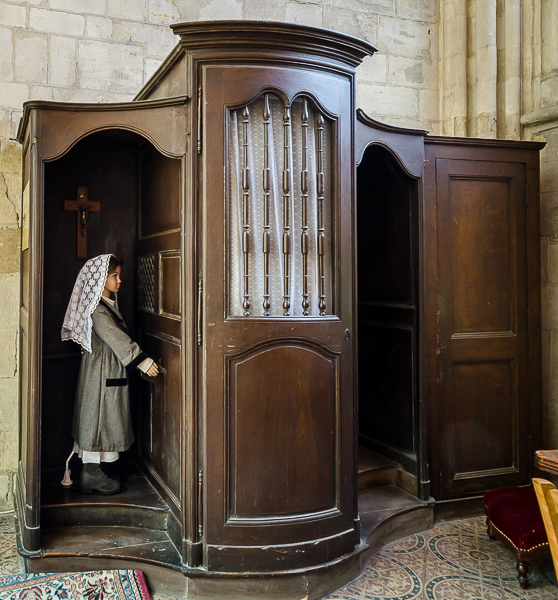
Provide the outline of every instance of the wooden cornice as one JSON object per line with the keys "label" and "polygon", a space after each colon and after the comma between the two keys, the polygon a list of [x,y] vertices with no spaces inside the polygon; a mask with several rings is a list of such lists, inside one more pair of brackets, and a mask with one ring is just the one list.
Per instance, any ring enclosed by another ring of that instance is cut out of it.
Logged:
{"label": "wooden cornice", "polygon": [[364,58],[377,52],[377,48],[365,41],[353,36],[326,29],[282,22],[229,20],[222,21],[188,22],[171,25],[173,32],[181,37],[180,45],[186,49],[225,48],[242,48],[248,50],[252,48],[267,52],[295,51],[335,59],[354,67],[361,63]]}
{"label": "wooden cornice", "polygon": [[546,142],[539,142],[524,140],[512,140],[488,138],[451,137],[437,136],[425,136],[425,144],[445,144],[443,145],[453,144],[461,146],[495,146],[503,148],[520,149],[525,149],[532,150],[545,148]]}

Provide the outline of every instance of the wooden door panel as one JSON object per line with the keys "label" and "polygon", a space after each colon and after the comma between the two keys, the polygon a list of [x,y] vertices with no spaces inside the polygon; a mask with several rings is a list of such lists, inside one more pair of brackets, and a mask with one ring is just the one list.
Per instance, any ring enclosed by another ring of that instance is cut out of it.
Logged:
{"label": "wooden door panel", "polygon": [[164,366],[159,376],[151,383],[145,383],[143,418],[142,450],[152,466],[160,484],[165,487],[167,493],[177,509],[181,508],[181,475],[179,467],[181,452],[180,446],[182,434],[180,412],[181,350],[179,343],[170,341],[149,333],[143,332],[142,343],[145,351],[158,363]]}
{"label": "wooden door panel", "polygon": [[[354,455],[352,224],[352,165],[342,165],[343,157],[351,157],[351,108],[340,100],[350,96],[350,78],[309,70],[299,74],[279,66],[208,66],[201,67],[203,91],[203,205],[201,267],[204,297],[201,368],[206,428],[204,479],[205,566],[210,569],[243,570],[247,547],[259,547],[250,568],[269,570],[269,556],[262,550],[270,545],[282,547],[281,564],[304,566],[323,561],[335,547],[351,551],[355,544]],[[304,312],[305,276],[308,280],[309,311]]]}
{"label": "wooden door panel", "polygon": [[336,463],[335,442],[338,435],[336,385],[338,364],[336,356],[317,347],[302,346],[298,343],[277,342],[271,347],[267,345],[238,358],[228,360],[229,385],[228,389],[231,469],[230,504],[230,520],[268,517],[272,520],[288,515],[318,512],[336,507]]}
{"label": "wooden door panel", "polygon": [[182,450],[183,446],[182,338],[181,248],[182,244],[180,219],[181,209],[181,161],[164,156],[152,146],[145,148],[140,157],[140,233],[138,245],[139,286],[138,295],[142,344],[146,353],[162,367],[159,376],[152,382],[143,381],[142,405],[143,425],[142,458],[179,521],[183,502]]}
{"label": "wooden door panel", "polygon": [[437,184],[439,296],[439,344],[442,444],[440,498],[481,492],[497,485],[515,485],[525,480],[525,455],[528,433],[528,418],[525,399],[528,387],[526,262],[525,257],[525,173],[523,164],[489,161],[451,160],[439,158],[436,162]]}

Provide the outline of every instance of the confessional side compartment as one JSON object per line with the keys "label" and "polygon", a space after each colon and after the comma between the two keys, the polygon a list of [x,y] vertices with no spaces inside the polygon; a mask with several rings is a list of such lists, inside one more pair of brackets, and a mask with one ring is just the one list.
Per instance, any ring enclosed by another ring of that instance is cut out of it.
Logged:
{"label": "confessional side compartment", "polygon": [[538,153],[542,145],[536,143],[426,138],[425,200],[432,224],[428,236],[432,247],[436,241],[436,255],[429,275],[434,292],[429,296],[427,309],[430,314],[438,314],[436,342],[430,335],[429,396],[429,451],[433,496],[440,500],[479,495],[490,488],[529,484],[534,451],[540,442],[541,428],[540,253],[539,228],[539,172]]}
{"label": "confessional side compartment", "polygon": [[[353,312],[352,215],[352,75],[280,65],[199,65],[198,72],[203,90],[203,125],[200,190],[203,204],[201,268],[203,289],[201,381],[205,423],[204,460],[204,526],[205,566],[212,571],[243,571],[249,562],[251,571],[277,571],[319,564],[353,551],[358,539],[354,478]],[[331,214],[318,225],[319,214],[330,206]],[[303,280],[316,281],[305,289]]]}
{"label": "confessional side compartment", "polygon": [[421,279],[423,254],[420,250],[422,239],[422,181],[425,131],[407,129],[386,125],[373,120],[359,110],[357,114],[356,146],[357,176],[357,246],[358,281],[358,343],[359,443],[398,462],[407,473],[403,481],[407,490],[425,500],[429,497],[429,480],[426,462],[425,427],[422,353],[422,288]]}
{"label": "confessional side compartment", "polygon": [[[124,280],[129,290],[121,296],[122,308],[131,331],[142,329],[143,323],[134,323],[137,302],[134,275],[137,266],[136,251],[142,249],[142,240],[137,241],[139,169],[140,147],[152,147],[155,179],[161,180],[161,162],[171,162],[172,180],[177,186],[172,200],[179,205],[172,215],[179,214],[177,234],[168,249],[151,242],[160,257],[161,271],[167,284],[160,289],[161,305],[169,310],[178,326],[172,339],[180,340],[184,298],[176,295],[182,276],[181,208],[183,159],[186,152],[187,124],[187,97],[162,101],[128,103],[120,105],[77,105],[46,103],[29,103],[26,107],[18,136],[20,143],[25,141],[24,198],[30,197],[27,225],[22,227],[24,241],[29,235],[29,248],[22,244],[22,284],[21,337],[30,341],[22,346],[21,408],[22,428],[18,485],[21,550],[27,553],[40,550],[40,490],[45,488],[44,470],[55,465],[62,474],[64,465],[58,461],[67,454],[74,393],[80,354],[69,341],[63,349],[57,346],[64,312],[75,277],[83,261],[78,266],[65,264],[71,259],[76,263],[76,215],[63,212],[64,199],[76,197],[76,184],[87,175],[92,184],[91,195],[99,195],[106,218],[104,223],[89,217],[89,257],[106,252],[118,253],[125,259]],[[172,355],[163,348],[157,359],[168,362],[162,396],[170,398],[178,425],[167,432],[172,461],[179,455],[177,473],[183,473],[183,441],[180,430],[183,406],[175,407],[183,396],[182,354]],[[175,534],[177,547],[185,536],[183,515],[184,497],[192,487],[187,483],[178,488],[179,508],[173,512],[175,525],[169,525]],[[60,390],[68,406],[56,411],[44,404]],[[80,153],[80,144],[98,136],[104,139],[104,145]],[[168,481],[168,463],[165,455],[157,468]],[[59,202],[60,215],[56,216],[49,208]],[[64,378],[71,369],[68,364],[76,362],[74,375]],[[153,200],[158,202],[157,194],[168,190],[152,189]],[[134,139],[133,148],[126,149],[126,137]],[[137,448],[142,436],[136,422]],[[41,186],[44,180],[47,185],[44,194]],[[158,231],[159,239],[167,237]]]}

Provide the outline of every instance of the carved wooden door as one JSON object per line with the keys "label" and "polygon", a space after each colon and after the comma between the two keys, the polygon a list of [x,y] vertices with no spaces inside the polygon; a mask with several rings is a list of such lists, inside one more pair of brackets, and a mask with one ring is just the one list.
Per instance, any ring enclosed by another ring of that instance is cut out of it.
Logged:
{"label": "carved wooden door", "polygon": [[[353,195],[351,82],[349,78],[324,72],[253,66],[204,66],[201,71],[203,102],[202,242],[200,271],[203,288],[201,379],[206,429],[204,478],[205,500],[205,559],[208,569],[244,570],[243,561],[250,559],[250,569],[274,570],[305,566],[324,559],[331,552],[351,551],[359,535],[355,528],[354,468],[352,210]],[[315,524],[318,520],[320,535],[316,540]]]}
{"label": "carved wooden door", "polygon": [[138,301],[141,345],[145,352],[161,366],[160,375],[152,382],[143,382],[141,432],[141,456],[177,521],[180,522],[184,485],[184,475],[181,468],[183,426],[182,417],[183,406],[182,381],[182,294],[181,175],[181,161],[163,155],[150,145],[140,154],[140,192],[138,258]]}
{"label": "carved wooden door", "polygon": [[[438,336],[439,396],[431,401],[431,439],[434,446],[432,468],[435,499],[460,497],[497,487],[528,483],[533,456],[529,446],[531,437],[539,432],[540,368],[539,314],[538,213],[536,154],[514,149],[461,147],[449,145],[427,145],[427,177],[436,187],[439,325]],[[533,196],[529,204],[528,186]],[[533,329],[528,328],[531,316]]]}

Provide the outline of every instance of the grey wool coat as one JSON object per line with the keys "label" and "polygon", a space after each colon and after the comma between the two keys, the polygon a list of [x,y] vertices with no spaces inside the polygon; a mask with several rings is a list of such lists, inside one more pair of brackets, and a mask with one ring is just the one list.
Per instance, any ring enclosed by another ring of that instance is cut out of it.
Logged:
{"label": "grey wool coat", "polygon": [[129,336],[122,316],[118,310],[102,300],[92,314],[91,354],[84,350],[82,358],[76,394],[72,432],[74,439],[82,450],[91,451],[113,452],[127,450],[134,441],[130,411],[127,373],[133,371],[147,356]]}

